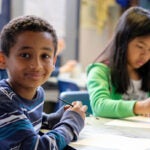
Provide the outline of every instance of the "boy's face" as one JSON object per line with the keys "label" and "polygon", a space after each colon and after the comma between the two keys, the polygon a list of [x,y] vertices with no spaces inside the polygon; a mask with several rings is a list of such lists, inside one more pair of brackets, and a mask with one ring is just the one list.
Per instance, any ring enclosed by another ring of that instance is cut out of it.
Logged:
{"label": "boy's face", "polygon": [[50,76],[51,72],[53,71],[56,60],[56,57],[54,57],[54,48],[52,36],[49,33],[45,32],[39,32],[25,31],[17,36],[16,42],[14,46],[10,49],[9,57],[5,57],[6,63],[6,67],[8,71],[10,84],[12,85],[16,92],[19,92],[22,88],[26,89],[35,90],[38,86],[43,84]]}

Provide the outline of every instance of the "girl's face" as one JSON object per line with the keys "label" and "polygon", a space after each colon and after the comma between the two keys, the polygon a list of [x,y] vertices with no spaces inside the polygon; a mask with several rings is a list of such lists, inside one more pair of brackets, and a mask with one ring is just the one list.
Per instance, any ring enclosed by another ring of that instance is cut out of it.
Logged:
{"label": "girl's face", "polygon": [[26,97],[31,98],[25,95],[26,92],[26,95],[31,93],[31,97],[35,94],[36,88],[44,83],[49,77],[54,68],[55,62],[56,62],[56,58],[54,56],[54,47],[52,39],[52,37],[49,33],[45,32],[39,32],[25,31],[17,36],[16,42],[15,44],[10,50],[9,57],[5,56],[6,66],[9,76],[9,82],[15,91],[17,93],[23,97],[28,98]]}
{"label": "girl's face", "polygon": [[134,39],[130,42],[129,42],[128,46],[127,55],[127,59],[128,67],[132,70],[140,68],[142,66],[150,60],[150,36],[146,36],[142,37],[138,37]]}

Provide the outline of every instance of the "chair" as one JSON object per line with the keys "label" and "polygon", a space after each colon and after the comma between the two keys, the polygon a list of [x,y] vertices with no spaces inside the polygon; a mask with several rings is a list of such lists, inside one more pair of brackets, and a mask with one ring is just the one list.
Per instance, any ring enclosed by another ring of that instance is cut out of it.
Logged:
{"label": "chair", "polygon": [[7,73],[5,69],[0,69],[0,80],[8,78],[8,77]]}
{"label": "chair", "polygon": [[66,91],[78,91],[81,89],[77,86],[78,85],[72,82],[58,79],[58,87],[59,93]]}
{"label": "chair", "polygon": [[[62,99],[70,103],[74,102],[72,101],[78,101],[76,100],[83,102],[81,103],[88,106],[88,108],[87,112],[90,114],[92,114],[92,110],[91,109],[89,95],[88,91],[65,91],[67,92],[62,92],[60,95],[60,99]],[[63,103],[65,102],[60,101],[59,104],[60,104],[59,107],[64,106],[62,105],[67,105]]]}
{"label": "chair", "polygon": [[[80,91],[80,89],[77,85],[77,84],[74,83],[74,82],[62,80],[63,79],[58,79],[57,86],[58,84],[59,97],[61,93],[67,91]],[[60,105],[60,101],[59,101],[57,102],[56,102],[55,106],[54,111],[57,111],[60,107],[61,103]]]}

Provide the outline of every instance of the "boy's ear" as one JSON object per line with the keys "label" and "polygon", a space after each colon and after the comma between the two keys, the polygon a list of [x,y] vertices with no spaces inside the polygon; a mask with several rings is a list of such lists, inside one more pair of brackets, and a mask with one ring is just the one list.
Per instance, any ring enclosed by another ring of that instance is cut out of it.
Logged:
{"label": "boy's ear", "polygon": [[5,57],[3,53],[1,51],[0,54],[0,69],[5,69],[6,68]]}

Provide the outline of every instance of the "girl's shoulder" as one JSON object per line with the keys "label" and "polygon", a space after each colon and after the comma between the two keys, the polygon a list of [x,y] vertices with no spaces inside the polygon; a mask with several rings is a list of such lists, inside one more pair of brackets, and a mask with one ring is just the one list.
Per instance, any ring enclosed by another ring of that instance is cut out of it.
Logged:
{"label": "girl's shoulder", "polygon": [[96,70],[103,70],[105,72],[106,70],[106,72],[110,70],[109,66],[107,64],[103,63],[93,63],[88,65],[86,71],[87,71],[87,75],[91,70],[95,69]]}

